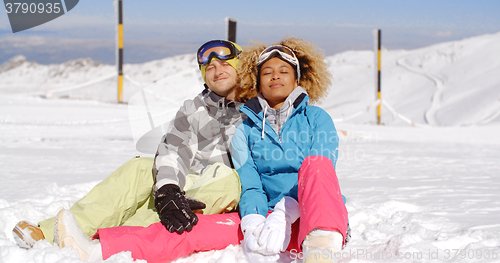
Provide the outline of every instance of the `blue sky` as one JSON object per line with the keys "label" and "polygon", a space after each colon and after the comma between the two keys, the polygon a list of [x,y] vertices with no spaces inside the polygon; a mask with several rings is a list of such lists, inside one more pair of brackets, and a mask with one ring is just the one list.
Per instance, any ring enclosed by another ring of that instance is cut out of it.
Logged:
{"label": "blue sky", "polygon": [[[413,49],[437,43],[500,31],[500,0],[489,0],[467,1],[462,0],[418,1],[375,0],[343,1],[330,0],[316,1],[293,0],[243,1],[214,0],[210,1],[164,0],[124,0],[125,62],[138,63],[180,54],[194,53],[201,44],[210,39],[225,38],[225,17],[232,17],[238,20],[237,42],[243,45],[255,40],[270,44],[288,35],[307,39],[322,48],[327,56],[347,50],[367,50],[373,48],[373,29],[382,28],[383,47],[390,49]],[[22,54],[39,63],[58,63],[81,57],[88,57],[104,63],[113,64],[115,60],[115,35],[116,19],[112,0],[80,0],[77,6],[65,15],[43,25],[13,34],[4,8],[0,6],[0,63],[18,54]]]}

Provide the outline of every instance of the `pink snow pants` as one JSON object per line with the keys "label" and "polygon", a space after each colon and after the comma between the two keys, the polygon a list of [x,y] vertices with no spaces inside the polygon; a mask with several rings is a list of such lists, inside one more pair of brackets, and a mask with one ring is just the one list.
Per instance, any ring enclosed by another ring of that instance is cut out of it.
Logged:
{"label": "pink snow pants", "polygon": [[[199,222],[191,231],[180,234],[168,232],[161,223],[156,223],[146,227],[123,226],[103,229],[99,229],[96,235],[100,240],[104,259],[123,251],[131,251],[133,258],[146,260],[150,263],[172,261],[195,252],[223,249],[230,245],[238,245],[243,238],[240,226],[240,218],[237,212],[224,214],[206,215],[198,214]],[[309,156],[303,162],[298,174],[298,198],[302,216],[292,226],[291,242],[287,250],[295,249],[300,252],[302,242],[310,231],[317,228],[325,230],[339,231],[345,238],[347,230],[347,212],[342,197],[335,170],[330,159],[322,156]]]}

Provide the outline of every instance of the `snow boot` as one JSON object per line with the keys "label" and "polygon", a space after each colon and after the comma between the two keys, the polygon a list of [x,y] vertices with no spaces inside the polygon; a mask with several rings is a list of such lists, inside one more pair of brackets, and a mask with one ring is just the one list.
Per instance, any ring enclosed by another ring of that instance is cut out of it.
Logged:
{"label": "snow boot", "polygon": [[341,233],[337,231],[328,231],[319,229],[315,229],[308,234],[303,242],[302,246],[304,258],[304,263],[334,263],[338,262],[338,258],[336,257],[336,253],[341,251],[343,242],[343,237]]}
{"label": "snow boot", "polygon": [[28,222],[24,221],[19,221],[16,225],[14,229],[12,230],[14,238],[17,244],[22,248],[28,249],[33,247],[37,241],[45,239],[44,235],[42,231],[38,226]]}
{"label": "snow boot", "polygon": [[97,240],[93,241],[86,237],[78,225],[74,216],[71,211],[62,209],[57,215],[55,219],[54,234],[55,243],[57,243],[60,248],[67,247],[72,247],[77,250],[78,250],[81,260],[92,262],[102,260],[102,255],[101,244]]}

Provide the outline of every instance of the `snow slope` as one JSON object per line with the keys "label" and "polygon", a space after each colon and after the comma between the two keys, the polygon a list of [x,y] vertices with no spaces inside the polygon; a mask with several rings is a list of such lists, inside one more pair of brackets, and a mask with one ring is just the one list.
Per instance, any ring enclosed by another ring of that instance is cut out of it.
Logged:
{"label": "snow slope", "polygon": [[[443,43],[415,50],[382,51],[382,98],[398,113],[409,118],[415,123],[426,124],[433,126],[467,126],[479,124],[496,123],[500,122],[500,33],[490,35],[486,35],[454,42]],[[370,105],[375,99],[373,56],[373,51],[352,51],[342,53],[328,58],[334,79],[330,95],[322,106],[328,109],[333,118],[340,117],[348,117]],[[405,122],[400,119],[394,118],[390,112],[384,111],[382,119],[387,124],[400,124]],[[370,122],[375,120],[375,113],[371,107],[370,113],[352,120],[358,123]]]}
{"label": "snow slope", "polygon": [[[335,120],[341,139],[337,170],[343,193],[346,197],[352,236],[342,255],[341,262],[498,262],[500,255],[500,165],[498,161],[500,154],[500,67],[500,34],[493,34],[412,50],[383,51],[383,100],[398,114],[411,120],[417,127],[407,124],[406,119],[397,117],[385,107],[383,111],[384,126],[374,126],[373,51],[351,51],[328,57],[334,80],[329,96],[321,104]],[[197,68],[193,55],[184,55],[136,65],[126,65],[125,71],[129,76],[124,89],[129,105],[109,103],[117,97],[112,76],[116,67],[82,59],[58,65],[40,65],[18,57],[0,66],[0,175],[3,180],[0,190],[0,262],[80,262],[76,253],[69,248],[61,249],[46,242],[40,242],[31,250],[20,249],[14,242],[11,230],[20,219],[36,222],[55,215],[60,208],[68,208],[120,165],[137,155],[152,156],[136,150],[137,142],[152,126],[157,127],[174,112],[184,97],[191,97],[201,89],[199,75],[193,73]],[[198,253],[175,262],[246,262],[240,246],[232,246],[224,250]],[[144,90],[146,98],[152,108],[154,125],[139,115],[145,113],[138,87],[149,84],[158,81]],[[123,251],[105,262],[133,262],[129,253]],[[283,253],[280,262],[299,262],[295,253]]]}

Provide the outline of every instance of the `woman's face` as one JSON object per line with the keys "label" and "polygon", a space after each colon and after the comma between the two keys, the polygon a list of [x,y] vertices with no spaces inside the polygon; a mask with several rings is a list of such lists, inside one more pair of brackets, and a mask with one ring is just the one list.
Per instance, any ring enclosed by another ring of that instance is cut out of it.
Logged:
{"label": "woman's face", "polygon": [[277,57],[274,57],[264,63],[261,67],[259,75],[260,81],[260,90],[270,106],[275,109],[279,109],[281,107],[288,96],[298,85],[298,83],[295,77],[295,70],[291,65]]}

